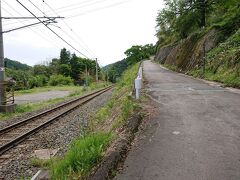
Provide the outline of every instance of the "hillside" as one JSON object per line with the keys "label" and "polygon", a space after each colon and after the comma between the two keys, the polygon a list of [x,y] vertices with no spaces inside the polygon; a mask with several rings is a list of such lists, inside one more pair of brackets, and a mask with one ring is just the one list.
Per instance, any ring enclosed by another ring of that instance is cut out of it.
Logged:
{"label": "hillside", "polygon": [[114,82],[116,82],[116,79],[120,77],[125,70],[126,70],[128,66],[126,60],[124,59],[120,61],[118,61],[116,62],[108,65],[104,67],[103,68],[104,71],[107,72],[109,81]]}
{"label": "hillside", "polygon": [[21,63],[17,61],[6,58],[4,59],[5,63],[5,67],[11,69],[17,70],[21,70],[25,71],[26,70],[30,70],[31,68],[31,66],[29,66],[26,64]]}
{"label": "hillside", "polygon": [[[163,30],[160,26],[157,34],[159,38],[157,52],[155,58],[156,61],[173,70],[195,76],[220,82],[228,86],[236,87],[240,87],[240,31],[240,13],[238,9],[240,3],[234,0],[224,1],[216,1],[212,0],[213,4],[206,4],[205,21],[205,27],[197,26],[192,17],[198,18],[192,13],[196,13],[188,10],[183,12],[184,15],[176,17],[176,18],[172,25],[171,33],[167,36],[166,35],[170,32]],[[188,27],[182,26],[180,30],[176,25],[179,25],[179,21]],[[169,6],[167,3],[165,10],[173,12],[175,10],[169,10]],[[159,24],[159,18],[164,15],[160,13],[157,21]],[[185,29],[184,34],[182,34],[184,29]],[[213,11],[207,11],[211,9]]]}

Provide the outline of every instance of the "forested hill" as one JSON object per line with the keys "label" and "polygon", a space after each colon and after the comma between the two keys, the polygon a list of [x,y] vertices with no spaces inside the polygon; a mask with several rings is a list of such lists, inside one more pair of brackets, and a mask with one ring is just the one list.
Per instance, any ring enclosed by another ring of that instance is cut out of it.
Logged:
{"label": "forested hill", "polygon": [[158,36],[157,51],[155,60],[168,67],[174,70],[198,77],[221,82],[228,86],[240,87],[240,4],[240,0],[165,0],[165,7],[161,10],[160,10],[156,19],[157,25],[157,38]]}
{"label": "forested hill", "polygon": [[120,61],[119,61],[108,65],[104,67],[103,68],[103,69],[106,73],[108,76],[108,80],[112,82],[115,82],[117,77],[120,77],[122,73],[126,70],[128,66],[126,61],[125,59]]}
{"label": "forested hill", "polygon": [[24,70],[29,70],[33,67],[26,65],[28,64],[24,64],[17,61],[6,58],[4,59],[5,63],[5,67],[11,69],[17,70],[21,70],[26,71]]}

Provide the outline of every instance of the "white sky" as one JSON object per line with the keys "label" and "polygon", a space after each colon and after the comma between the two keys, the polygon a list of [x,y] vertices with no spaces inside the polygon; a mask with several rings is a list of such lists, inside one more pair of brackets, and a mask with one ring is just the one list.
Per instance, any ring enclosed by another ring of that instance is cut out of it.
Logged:
{"label": "white sky", "polygon": [[[63,0],[45,0],[46,4],[41,0],[18,0],[30,9],[35,15],[42,16],[44,15],[35,7],[30,3],[32,2],[42,11],[49,16],[57,16],[47,5],[54,9],[59,15],[65,17],[66,25],[62,20],[58,20],[58,24],[48,26],[52,29],[77,49],[90,58],[98,58],[101,66],[103,66],[120,60],[125,58],[124,51],[134,45],[142,45],[156,42],[155,31],[155,20],[157,15],[157,11],[163,7],[163,0],[73,0],[69,1]],[[42,24],[36,26],[4,34],[4,43],[5,57],[16,60],[26,64],[33,65],[45,61],[50,60],[55,57],[59,57],[60,49],[64,47],[80,56],[81,55],[62,41]],[[2,0],[2,17],[21,16],[30,16],[32,15],[20,6],[16,0]],[[24,21],[22,20],[3,20],[3,31],[31,23],[37,22],[37,20]]]}

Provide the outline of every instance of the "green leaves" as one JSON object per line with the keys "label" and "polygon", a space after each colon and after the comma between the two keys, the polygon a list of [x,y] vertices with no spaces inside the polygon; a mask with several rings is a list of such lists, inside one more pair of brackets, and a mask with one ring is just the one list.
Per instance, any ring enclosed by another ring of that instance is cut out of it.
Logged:
{"label": "green leaves", "polygon": [[[223,21],[224,15],[228,13],[232,14],[234,12],[229,10],[235,7],[237,10],[237,0],[227,0],[229,1],[221,0],[165,0],[165,7],[159,11],[156,19],[157,27],[156,25],[157,33],[156,34],[160,41],[158,44],[166,45],[166,43],[172,43],[181,39],[185,38],[195,31],[207,26],[211,26],[215,22]],[[170,37],[176,37],[173,39]]]}
{"label": "green leaves", "polygon": [[124,53],[127,57],[126,56],[126,61],[128,65],[129,66],[138,62],[144,59],[147,59],[148,58],[155,53],[155,47],[151,44],[147,44],[143,46],[139,45],[135,45],[125,51]]}
{"label": "green leaves", "polygon": [[89,172],[89,171],[95,164],[95,163],[99,161],[102,155],[102,153],[105,149],[111,140],[112,136],[111,134],[107,133],[98,133],[96,134],[91,134],[81,138],[75,140],[71,145],[68,151],[65,155],[64,158],[54,163],[52,167],[51,166],[52,174],[52,179],[72,179],[76,178],[78,179],[85,175]]}

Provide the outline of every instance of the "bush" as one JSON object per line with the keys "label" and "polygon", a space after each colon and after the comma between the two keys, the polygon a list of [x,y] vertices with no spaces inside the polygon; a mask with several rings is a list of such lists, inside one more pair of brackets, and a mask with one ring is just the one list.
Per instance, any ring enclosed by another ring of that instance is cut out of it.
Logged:
{"label": "bush", "polygon": [[49,85],[53,86],[62,85],[72,85],[73,83],[73,79],[69,78],[71,77],[66,77],[62,75],[52,75],[51,77],[50,75],[49,83],[48,81]]}
{"label": "bush", "polygon": [[36,76],[35,77],[33,76],[29,78],[28,83],[29,88],[40,87],[45,86],[47,83],[47,77],[43,75],[40,75]]}

